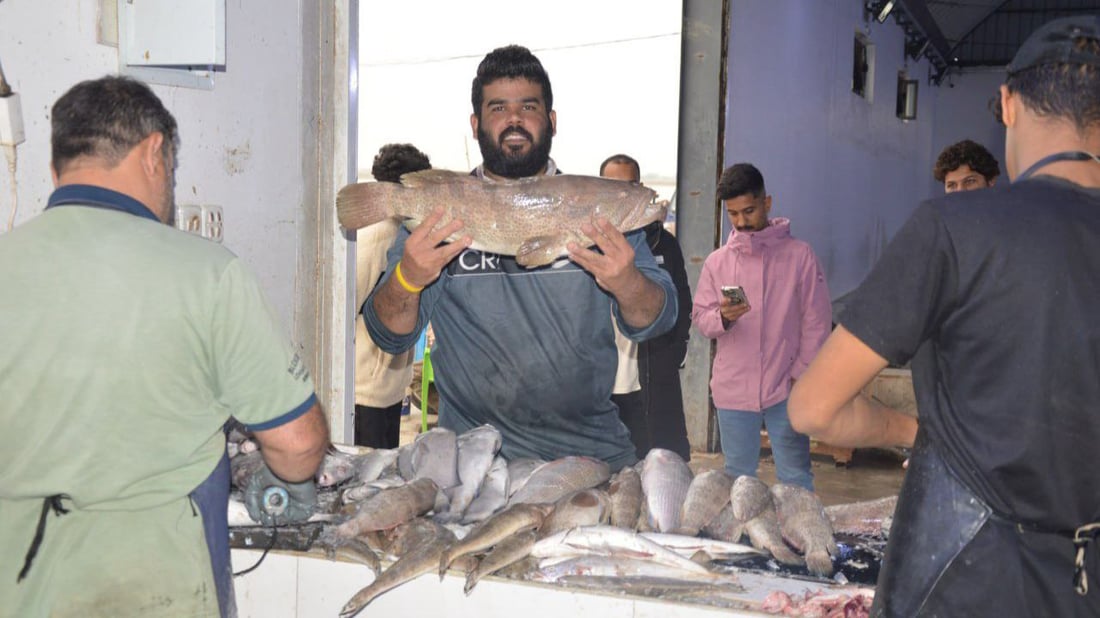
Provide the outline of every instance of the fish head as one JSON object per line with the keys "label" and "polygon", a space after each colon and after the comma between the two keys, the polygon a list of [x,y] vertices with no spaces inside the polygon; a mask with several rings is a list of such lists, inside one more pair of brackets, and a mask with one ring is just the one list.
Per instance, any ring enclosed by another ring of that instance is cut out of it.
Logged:
{"label": "fish head", "polygon": [[[623,206],[621,213],[621,220],[616,222],[618,227],[621,231],[626,232],[642,228],[654,221],[664,221],[668,207],[668,201],[655,199],[657,195],[654,190],[639,184],[628,184],[622,189],[620,202]],[[614,219],[610,215],[608,219]]]}

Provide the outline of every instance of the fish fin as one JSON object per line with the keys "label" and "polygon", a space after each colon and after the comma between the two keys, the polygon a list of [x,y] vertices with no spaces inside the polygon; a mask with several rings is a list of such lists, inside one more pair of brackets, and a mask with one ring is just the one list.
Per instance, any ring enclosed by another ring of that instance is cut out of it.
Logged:
{"label": "fish fin", "polygon": [[707,553],[701,549],[695,552],[690,558],[691,561],[695,563],[705,567],[709,566],[710,562],[712,561],[712,557]]}
{"label": "fish fin", "polygon": [[394,215],[389,205],[394,199],[395,194],[403,189],[400,184],[388,182],[351,183],[338,191],[336,203],[338,219],[342,227],[348,230],[355,230],[384,220]]}
{"label": "fish fin", "polygon": [[473,589],[481,578],[481,573],[479,569],[475,568],[468,573],[466,579],[464,587],[464,595],[469,596]]}
{"label": "fish fin", "polygon": [[671,534],[673,534],[691,537],[697,537],[700,531],[699,528],[681,526],[670,531]]}
{"label": "fish fin", "polygon": [[822,576],[829,576],[833,574],[834,568],[833,562],[828,552],[823,548],[814,548],[809,551],[804,556],[807,568],[812,573]]}
{"label": "fish fin", "polygon": [[519,247],[516,254],[517,263],[527,268],[531,268],[550,264],[566,253],[566,244],[571,237],[566,234],[555,234],[527,238]]}
{"label": "fish fin", "polygon": [[440,560],[439,573],[439,578],[441,582],[444,578],[446,573],[452,560],[453,559],[449,550],[442,552]]}
{"label": "fish fin", "polygon": [[443,169],[428,169],[404,174],[400,178],[402,186],[413,188],[422,188],[433,185],[451,185],[464,182],[481,183],[483,181],[466,173],[462,173]]}

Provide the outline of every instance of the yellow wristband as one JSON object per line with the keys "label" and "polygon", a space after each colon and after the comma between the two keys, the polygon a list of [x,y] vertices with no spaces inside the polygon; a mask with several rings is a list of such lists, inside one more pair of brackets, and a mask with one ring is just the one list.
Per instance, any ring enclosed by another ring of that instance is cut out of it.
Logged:
{"label": "yellow wristband", "polygon": [[414,294],[418,294],[425,288],[414,286],[406,280],[401,271],[401,266],[400,261],[396,264],[394,274],[398,283],[408,292]]}

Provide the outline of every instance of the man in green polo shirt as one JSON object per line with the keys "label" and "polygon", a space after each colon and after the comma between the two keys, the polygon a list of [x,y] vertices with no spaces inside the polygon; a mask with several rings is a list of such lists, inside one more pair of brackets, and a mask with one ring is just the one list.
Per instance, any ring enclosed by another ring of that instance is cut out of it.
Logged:
{"label": "man in green polo shirt", "polygon": [[273,483],[289,489],[296,519],[309,516],[312,479],[329,441],[327,426],[303,363],[288,343],[257,282],[237,257],[218,245],[171,228],[177,123],[148,86],[127,78],[107,77],[78,84],[59,99],[52,111],[52,172],[56,189],[43,213],[0,238],[0,463],[0,616],[211,616],[233,614],[224,523],[228,482],[223,425],[231,415],[255,430]]}

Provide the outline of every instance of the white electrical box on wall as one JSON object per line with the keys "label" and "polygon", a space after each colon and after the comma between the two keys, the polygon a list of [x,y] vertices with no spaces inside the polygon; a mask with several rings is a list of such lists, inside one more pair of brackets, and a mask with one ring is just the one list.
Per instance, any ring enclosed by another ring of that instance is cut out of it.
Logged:
{"label": "white electrical box on wall", "polygon": [[213,88],[213,70],[225,67],[226,58],[225,0],[117,0],[119,64],[120,72],[153,83],[208,89]]}
{"label": "white electrical box on wall", "polygon": [[206,238],[215,242],[221,243],[223,236],[223,218],[221,206],[212,205],[176,205],[175,228]]}

